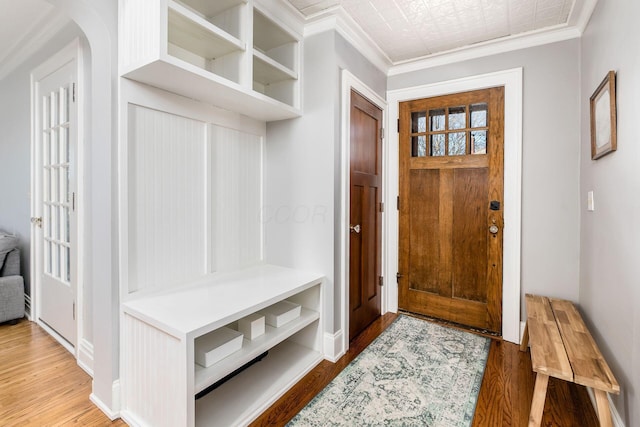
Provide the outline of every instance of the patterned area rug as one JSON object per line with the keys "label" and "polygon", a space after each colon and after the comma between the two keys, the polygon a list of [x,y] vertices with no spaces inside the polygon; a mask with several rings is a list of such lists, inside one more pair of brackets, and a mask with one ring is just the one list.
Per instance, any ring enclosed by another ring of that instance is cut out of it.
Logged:
{"label": "patterned area rug", "polygon": [[296,416],[290,421],[289,426],[403,426],[438,427],[469,426],[472,421],[490,345],[490,339],[466,332],[446,327],[401,314],[393,323]]}

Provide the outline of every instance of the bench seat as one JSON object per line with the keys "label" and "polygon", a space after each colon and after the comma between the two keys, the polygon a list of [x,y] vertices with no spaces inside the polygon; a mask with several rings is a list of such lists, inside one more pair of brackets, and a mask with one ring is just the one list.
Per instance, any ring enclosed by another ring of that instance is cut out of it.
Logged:
{"label": "bench seat", "polygon": [[549,376],[593,388],[596,399],[597,411],[601,426],[613,426],[607,393],[619,394],[620,387],[574,304],[570,301],[526,294],[527,319],[521,347],[524,352],[530,343],[532,367],[536,374],[536,380],[529,421],[529,426],[540,426]]}

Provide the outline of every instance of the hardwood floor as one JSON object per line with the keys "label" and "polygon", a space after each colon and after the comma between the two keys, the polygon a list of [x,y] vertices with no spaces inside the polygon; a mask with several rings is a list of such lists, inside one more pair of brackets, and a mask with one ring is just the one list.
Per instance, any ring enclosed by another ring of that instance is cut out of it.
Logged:
{"label": "hardwood floor", "polygon": [[112,422],[88,399],[91,392],[91,378],[77,365],[73,356],[33,322],[22,320],[17,325],[0,324],[0,426],[67,426],[71,425],[86,426],[125,426],[123,421]]}
{"label": "hardwood floor", "polygon": [[[16,325],[0,324],[0,426],[125,426],[123,421],[111,422],[89,399],[91,379],[76,363],[72,356],[34,323],[24,320]],[[526,426],[535,377],[532,371],[529,353],[521,353],[516,345],[493,339],[472,427]],[[320,364],[254,422],[252,426],[283,426],[320,391],[398,316],[390,313],[378,319],[352,342],[349,352],[335,364],[325,361]],[[542,425],[546,427],[595,427],[599,425],[585,388],[551,378],[549,386]]]}
{"label": "hardwood floor", "polygon": [[[472,427],[527,426],[535,375],[531,369],[530,353],[521,353],[517,345],[494,339],[491,344],[489,355]],[[398,316],[388,312],[352,341],[349,351],[335,364],[326,361],[322,362],[256,420],[251,426],[283,426],[319,392]],[[597,427],[599,424],[585,388],[551,378],[542,423],[543,427]]]}

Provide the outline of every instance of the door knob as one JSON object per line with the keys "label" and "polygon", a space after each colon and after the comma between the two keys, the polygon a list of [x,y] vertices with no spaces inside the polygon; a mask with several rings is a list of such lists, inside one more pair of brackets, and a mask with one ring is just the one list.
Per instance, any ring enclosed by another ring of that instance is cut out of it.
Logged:
{"label": "door knob", "polygon": [[498,226],[494,224],[489,227],[489,232],[492,234],[497,234],[499,230]]}
{"label": "door knob", "polygon": [[42,217],[32,217],[31,219],[31,223],[34,224],[40,228],[42,228]]}
{"label": "door knob", "polygon": [[357,225],[350,225],[350,231],[359,234],[361,231],[361,227],[358,223]]}

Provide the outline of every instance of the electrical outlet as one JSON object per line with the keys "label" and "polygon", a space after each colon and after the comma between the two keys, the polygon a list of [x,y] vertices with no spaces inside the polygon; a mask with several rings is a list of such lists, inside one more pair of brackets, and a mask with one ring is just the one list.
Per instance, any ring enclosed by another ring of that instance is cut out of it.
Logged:
{"label": "electrical outlet", "polygon": [[587,195],[587,210],[589,211],[593,211],[595,210],[594,203],[594,196],[593,191],[589,191]]}

